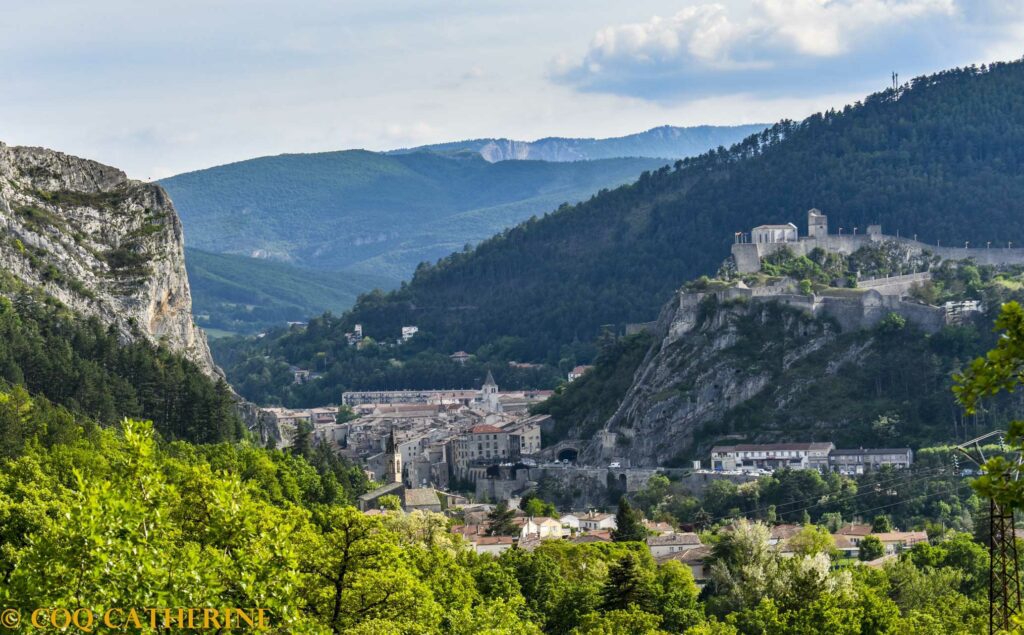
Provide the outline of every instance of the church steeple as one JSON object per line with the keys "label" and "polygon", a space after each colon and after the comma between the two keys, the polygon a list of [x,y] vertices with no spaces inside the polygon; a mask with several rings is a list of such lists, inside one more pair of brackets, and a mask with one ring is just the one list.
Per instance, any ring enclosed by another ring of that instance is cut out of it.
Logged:
{"label": "church steeple", "polygon": [[397,447],[397,442],[394,428],[392,428],[387,438],[385,452],[387,461],[386,474],[386,484],[402,482],[402,466],[401,455]]}
{"label": "church steeple", "polygon": [[495,413],[500,411],[499,394],[498,386],[495,381],[492,373],[489,369],[486,378],[481,390],[481,399],[484,405],[485,409],[489,412]]}

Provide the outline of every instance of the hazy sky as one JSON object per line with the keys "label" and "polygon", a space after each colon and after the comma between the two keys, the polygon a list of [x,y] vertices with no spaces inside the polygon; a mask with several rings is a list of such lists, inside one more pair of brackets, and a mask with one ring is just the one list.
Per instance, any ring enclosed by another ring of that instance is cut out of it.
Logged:
{"label": "hazy sky", "polygon": [[139,178],[155,178],[259,155],[354,148],[384,149],[472,137],[615,136],[662,125],[730,124],[800,118],[819,109],[842,105],[886,86],[893,69],[903,78],[952,66],[1019,58],[1024,52],[1024,3],[1013,0],[725,0],[718,2],[623,0],[391,0],[384,2],[333,0],[89,0],[5,1],[0,29],[0,140],[12,144],[42,145],[111,163]]}

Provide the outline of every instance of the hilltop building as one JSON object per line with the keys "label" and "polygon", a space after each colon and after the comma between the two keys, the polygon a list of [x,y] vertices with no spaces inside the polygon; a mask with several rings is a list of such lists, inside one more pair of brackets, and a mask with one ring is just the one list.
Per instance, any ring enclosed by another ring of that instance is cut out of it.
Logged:
{"label": "hilltop building", "polygon": [[883,234],[880,224],[869,225],[861,233],[857,227],[848,228],[847,233],[829,234],[828,217],[818,209],[810,209],[807,216],[807,236],[799,236],[797,227],[791,223],[780,225],[762,225],[754,228],[748,233],[738,231],[732,252],[739,273],[754,273],[760,270],[761,258],[786,248],[798,255],[807,255],[817,247],[827,252],[848,255],[867,245],[889,241],[894,241],[906,247],[915,255],[928,252],[944,260],[974,259],[978,264],[998,265],[1013,264],[1024,264],[1024,249],[1007,247],[983,248],[956,247],[925,244],[916,240]]}

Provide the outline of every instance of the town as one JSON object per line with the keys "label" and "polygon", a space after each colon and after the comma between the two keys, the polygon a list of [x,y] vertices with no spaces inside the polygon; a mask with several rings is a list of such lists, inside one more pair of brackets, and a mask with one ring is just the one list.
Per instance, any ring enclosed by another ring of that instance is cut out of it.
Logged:
{"label": "town", "polygon": [[[862,475],[882,469],[905,470],[913,466],[914,454],[910,448],[837,448],[831,442],[714,445],[706,462],[696,459],[690,469],[630,467],[627,458],[615,458],[606,465],[578,464],[576,453],[559,444],[560,453],[543,446],[544,431],[552,424],[550,415],[530,415],[529,406],[549,396],[551,391],[501,391],[490,373],[479,390],[450,390],[345,392],[341,397],[342,406],[305,409],[262,408],[264,422],[279,431],[278,448],[291,446],[299,435],[308,435],[308,442],[329,445],[337,454],[357,462],[378,487],[358,497],[357,506],[364,514],[432,512],[452,517],[451,531],[465,538],[467,545],[479,553],[498,554],[510,548],[531,549],[546,540],[565,540],[577,543],[612,541],[618,523],[607,502],[584,498],[594,505],[581,509],[555,509],[549,503],[539,516],[527,511],[540,481],[548,478],[601,490],[609,478],[630,494],[644,489],[655,475],[669,475],[699,492],[717,479],[742,484],[782,470],[810,470],[820,474]],[[656,561],[677,560],[689,566],[699,585],[705,580],[704,559],[711,552],[694,529],[645,519],[646,543]],[[862,539],[873,535],[884,546],[884,553],[868,562],[878,564],[928,538],[922,531],[874,531],[871,524],[847,522],[831,534],[837,553],[856,560]],[[790,554],[790,540],[801,533],[801,526],[783,522],[771,527],[771,544],[783,554]],[[508,514],[496,530],[496,514]],[[587,369],[577,368],[573,380]]]}
{"label": "town", "polygon": [[[916,455],[910,447],[841,448],[829,441],[754,443],[717,444],[687,468],[633,465],[627,455],[616,455],[615,433],[604,429],[590,445],[600,447],[596,453],[582,454],[587,444],[566,440],[550,445],[545,444],[554,422],[549,414],[531,414],[531,407],[552,396],[552,390],[502,391],[490,371],[479,388],[455,389],[352,391],[341,393],[338,406],[297,409],[266,407],[259,410],[260,428],[278,449],[300,444],[327,445],[336,454],[360,465],[374,488],[358,497],[357,508],[365,514],[434,512],[449,516],[450,530],[478,553],[497,554],[511,548],[532,550],[543,541],[598,542],[614,541],[626,496],[641,496],[656,483],[671,482],[698,496],[722,483],[737,488],[775,475],[801,472],[854,478],[911,471]],[[930,278],[927,272],[859,282],[860,295],[830,295],[827,289],[809,298],[785,283],[753,292],[740,282],[719,293],[727,300],[738,294],[756,301],[774,300],[791,305],[809,302],[807,310],[837,318],[845,328],[865,328],[878,323],[887,311],[900,312],[932,332],[981,309],[976,303],[929,307],[906,300],[908,291]],[[739,272],[758,271],[761,259],[786,248],[802,253],[818,248],[847,255],[864,245],[896,240],[931,258],[932,251],[915,241],[885,236],[876,225],[860,235],[829,235],[827,217],[816,209],[808,211],[808,237],[799,237],[795,225],[763,225],[736,237],[732,256]],[[829,520],[828,534],[833,555],[877,566],[929,538],[924,531],[898,531],[882,516],[875,518],[833,516]],[[706,580],[704,565],[711,548],[700,537],[708,522],[679,523],[643,518],[641,532],[652,557],[658,561],[677,560],[690,568],[698,585]],[[792,555],[804,540],[806,527],[792,522],[770,522],[770,544],[782,555]],[[542,483],[573,490],[570,504],[559,507],[541,498]],[[982,253],[987,260],[1016,261],[1022,257],[1017,249]],[[415,337],[419,328],[406,325],[390,346],[399,346]],[[361,324],[346,334],[349,346],[361,346],[364,340]],[[565,375],[567,384],[584,376],[592,367],[578,365]],[[683,290],[680,304],[696,304],[707,294]],[[713,519],[719,531],[728,531],[742,516]],[[293,368],[295,383],[318,379],[306,369]],[[449,355],[454,363],[465,364],[471,355],[461,350]],[[682,337],[688,328],[669,325],[669,337]],[[633,333],[652,325],[633,325]],[[949,258],[961,254],[950,248]],[[863,549],[866,537],[872,549]]]}

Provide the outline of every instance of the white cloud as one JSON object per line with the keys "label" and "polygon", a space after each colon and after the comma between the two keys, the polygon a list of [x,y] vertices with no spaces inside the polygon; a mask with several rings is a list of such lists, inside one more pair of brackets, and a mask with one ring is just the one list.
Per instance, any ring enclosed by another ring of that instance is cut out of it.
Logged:
{"label": "white cloud", "polygon": [[[693,81],[706,73],[738,73],[802,66],[849,55],[864,47],[877,46],[882,35],[910,30],[928,21],[953,19],[959,12],[954,0],[750,0],[742,5],[704,4],[684,8],[668,18],[655,16],[646,22],[607,26],[595,34],[585,54],[573,61],[562,53],[551,62],[551,75],[556,79],[591,90],[629,93],[633,83],[643,95],[645,80],[676,76]],[[725,86],[727,92],[737,87]]]}

